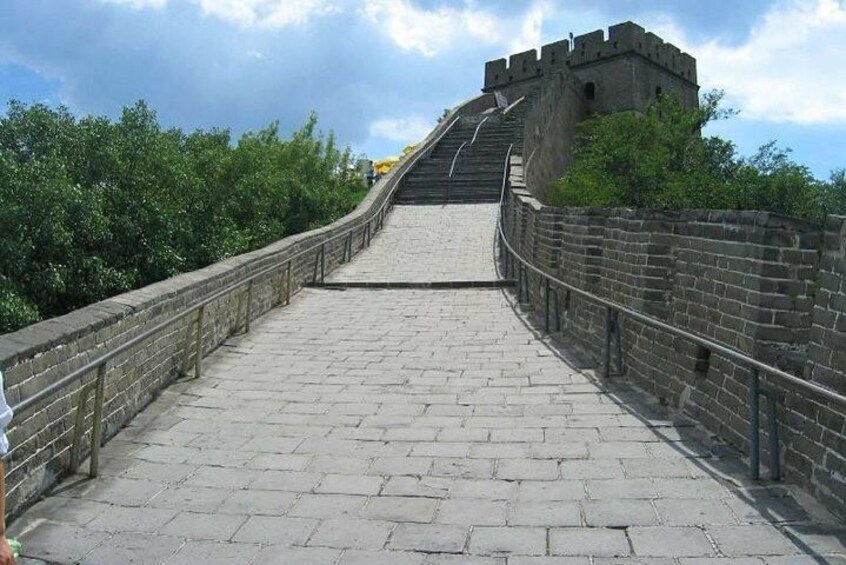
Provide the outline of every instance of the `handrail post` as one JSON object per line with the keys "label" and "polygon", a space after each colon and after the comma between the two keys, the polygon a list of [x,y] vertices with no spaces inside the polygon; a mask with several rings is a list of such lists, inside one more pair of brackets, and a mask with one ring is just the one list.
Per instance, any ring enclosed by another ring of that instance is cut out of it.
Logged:
{"label": "handrail post", "polygon": [[530,301],[529,283],[528,274],[528,270],[525,266],[521,264],[522,274],[522,281],[523,279],[522,287],[523,295],[522,302],[526,303]]}
{"label": "handrail post", "polygon": [[284,297],[283,292],[285,287],[284,286],[284,280],[285,276],[284,273],[280,273],[280,284],[278,292],[278,297],[279,301],[278,304],[280,305],[284,303]]}
{"label": "handrail post", "polygon": [[202,341],[203,331],[204,313],[205,305],[201,305],[198,310],[197,319],[197,330],[195,348],[196,346],[195,364],[194,379],[197,379],[201,377],[202,367]]}
{"label": "handrail post", "polygon": [[523,266],[521,262],[517,268],[517,281],[518,289],[517,287],[518,295],[518,303],[523,303]]}
{"label": "handrail post", "polygon": [[316,283],[318,280],[318,272],[320,261],[320,250],[318,250],[314,257],[313,269],[312,276],[312,283]]}
{"label": "handrail post", "polygon": [[83,428],[85,423],[85,410],[88,402],[88,398],[92,388],[90,382],[80,388],[78,393],[79,397],[73,432],[73,436],[70,453],[69,468],[69,474],[75,474],[79,467],[81,446],[82,444]]}
{"label": "handrail post", "polygon": [[245,333],[249,333],[250,329],[250,325],[252,314],[252,301],[253,285],[254,281],[250,280],[248,284],[246,301],[245,314],[245,324],[244,328]]}
{"label": "handrail post", "polygon": [[611,358],[611,341],[612,337],[613,311],[610,306],[606,308],[605,341],[603,377],[609,378],[611,374],[610,368]]}
{"label": "handrail post", "polygon": [[325,278],[325,243],[322,243],[320,250],[320,283],[324,282]]}
{"label": "handrail post", "polygon": [[768,432],[770,443],[770,471],[772,480],[777,481],[781,479],[780,458],[780,444],[778,426],[776,399],[774,391],[768,390],[766,395],[768,412],[767,416],[768,420]]}
{"label": "handrail post", "polygon": [[92,427],[92,440],[89,471],[89,477],[97,477],[99,470],[99,458],[102,439],[102,426],[106,369],[106,363],[104,362],[98,367],[95,394],[94,409]]}
{"label": "handrail post", "polygon": [[352,258],[352,240],[353,234],[351,229],[346,239],[345,238],[344,257],[344,262],[349,262]]}
{"label": "handrail post", "polygon": [[748,385],[749,421],[750,465],[750,477],[754,480],[758,480],[760,476],[759,430],[759,399],[760,389],[759,372],[757,368],[753,368],[750,373]]}
{"label": "handrail post", "polygon": [[615,360],[616,370],[618,375],[622,375],[623,371],[622,352],[622,345],[621,324],[619,318],[619,312],[614,310],[613,316],[616,351]]}
{"label": "handrail post", "polygon": [[549,278],[545,278],[545,332],[549,334],[550,328],[550,283]]}
{"label": "handrail post", "polygon": [[292,264],[292,260],[289,259],[287,263],[286,270],[286,291],[285,306],[290,305],[291,293]]}
{"label": "handrail post", "polygon": [[559,301],[558,290],[553,291],[553,310],[555,322],[555,331],[560,333],[561,329],[561,321],[559,305]]}

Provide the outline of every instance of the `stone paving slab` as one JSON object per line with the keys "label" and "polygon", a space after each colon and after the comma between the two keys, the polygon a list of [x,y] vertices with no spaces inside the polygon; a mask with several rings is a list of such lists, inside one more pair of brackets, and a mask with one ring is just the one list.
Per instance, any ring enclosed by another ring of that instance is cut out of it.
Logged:
{"label": "stone paving slab", "polygon": [[[502,289],[304,290],[286,307],[255,321],[251,334],[231,339],[208,358],[202,378],[174,384],[103,448],[100,478],[71,477],[9,526],[10,534],[22,538],[27,556],[21,563],[296,565],[760,565],[846,564],[846,528],[785,486],[750,485],[742,478],[743,466],[728,450],[715,446],[688,420],[670,417],[653,400],[620,380],[602,382],[568,362],[568,352],[541,335]],[[495,278],[492,249],[495,206],[397,207],[371,247],[337,274],[338,280],[395,279],[399,268],[411,280]]]}
{"label": "stone paving slab", "polygon": [[374,238],[370,247],[358,254],[353,262],[327,276],[327,282],[378,282],[487,281],[498,279],[493,259],[498,204],[461,204],[457,205],[434,205],[396,206],[385,220],[384,229]]}
{"label": "stone paving slab", "polygon": [[686,421],[675,423],[645,396],[620,383],[607,385],[567,365],[554,345],[535,333],[501,290],[392,291],[306,289],[289,308],[274,311],[255,324],[253,333],[234,339],[211,356],[202,379],[174,385],[103,449],[103,476],[97,480],[71,479],[12,524],[10,533],[21,536],[29,556],[56,563],[499,563],[611,563],[797,563],[810,554],[830,563],[845,563],[846,528],[824,524],[781,487],[740,487],[723,475],[736,461],[711,456],[707,439]]}

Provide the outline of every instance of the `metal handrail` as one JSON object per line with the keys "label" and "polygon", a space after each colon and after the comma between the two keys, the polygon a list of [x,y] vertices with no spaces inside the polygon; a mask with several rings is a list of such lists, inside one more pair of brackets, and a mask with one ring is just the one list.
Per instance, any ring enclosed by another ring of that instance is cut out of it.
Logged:
{"label": "metal handrail", "polygon": [[[512,146],[508,150],[504,167],[500,205],[500,213],[497,220],[497,232],[507,258],[516,259],[520,264],[521,272],[518,278],[518,292],[522,300],[523,291],[524,269],[533,272],[545,281],[547,290],[547,310],[549,306],[549,289],[551,285],[565,289],[571,293],[605,307],[607,312],[605,360],[605,375],[610,374],[610,333],[612,324],[617,323],[617,316],[621,314],[639,322],[696,344],[710,352],[715,352],[740,365],[749,367],[751,371],[749,384],[750,392],[749,404],[750,428],[750,462],[752,478],[757,479],[759,475],[758,446],[759,407],[758,396],[763,395],[767,398],[769,406],[769,419],[773,420],[776,414],[774,408],[774,397],[771,391],[759,389],[759,374],[769,376],[823,399],[846,410],[846,397],[814,383],[799,378],[775,367],[766,364],[728,346],[682,329],[615,302],[585,291],[563,281],[533,265],[516,251],[508,241],[504,229],[503,220],[506,210],[504,205]],[[779,472],[777,428],[774,422],[770,422],[771,456],[771,471],[776,479]],[[622,355],[618,342],[617,355]],[[547,325],[550,316],[547,311]],[[619,341],[619,329],[616,337]]]}
{"label": "metal handrail", "polygon": [[475,129],[473,137],[470,143],[471,145],[475,144],[477,138],[480,130],[483,124],[488,120],[490,116],[485,116],[480,122]]}
{"label": "metal handrail", "polygon": [[[95,359],[48,386],[11,407],[16,414],[20,414],[52,396],[60,390],[78,381],[93,371],[97,370],[96,389],[82,387],[77,416],[77,426],[74,431],[75,442],[81,438],[82,412],[87,402],[87,395],[94,392],[95,399],[90,476],[96,476],[101,435],[103,399],[107,364],[114,358],[165,329],[193,314],[197,314],[197,325],[195,369],[195,378],[200,376],[202,352],[202,327],[205,306],[246,286],[248,292],[245,329],[249,330],[250,306],[254,281],[280,269],[285,269],[287,282],[286,287],[285,304],[290,303],[291,289],[292,262],[310,253],[317,251],[316,261],[320,260],[320,278],[324,276],[323,264],[326,244],[345,238],[345,255],[352,256],[352,234],[359,227],[364,227],[367,245],[371,237],[371,224],[376,220],[377,229],[382,225],[386,211],[393,201],[395,194],[403,179],[417,164],[420,159],[427,155],[459,121],[461,117],[455,117],[439,135],[428,143],[409,163],[405,164],[401,173],[390,180],[393,184],[379,208],[358,225],[290,256],[285,261],[268,267],[243,280],[236,282],[163,321]],[[72,449],[72,463],[79,455]]]}
{"label": "metal handrail", "polygon": [[467,143],[465,140],[459,147],[456,152],[454,156],[450,167],[449,174],[450,180],[453,176],[455,167],[457,163],[458,158],[461,152]]}
{"label": "metal handrail", "polygon": [[526,100],[526,96],[522,96],[503,110],[503,116],[505,116],[510,113],[513,109]]}

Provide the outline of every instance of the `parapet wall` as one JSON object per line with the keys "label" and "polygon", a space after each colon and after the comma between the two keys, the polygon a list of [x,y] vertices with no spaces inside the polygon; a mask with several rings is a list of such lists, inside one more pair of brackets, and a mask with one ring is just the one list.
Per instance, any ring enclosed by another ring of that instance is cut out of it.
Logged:
{"label": "parapet wall", "polygon": [[[842,393],[846,388],[846,230],[844,218],[830,218],[825,231],[820,225],[766,213],[723,211],[668,212],[645,210],[549,207],[538,202],[524,186],[518,156],[506,203],[506,231],[509,242],[537,267],[567,283],[684,329],[727,345],[760,360],[814,380]],[[683,408],[720,438],[748,453],[747,370],[714,352],[709,355],[691,343],[631,319],[622,318],[622,346],[625,375],[669,404]],[[780,399],[778,419],[785,479],[804,487],[841,515],[846,515],[846,414],[834,412],[823,400],[803,396],[774,383],[769,383]],[[599,360],[604,344],[605,310],[595,304],[563,290],[557,293],[563,336]],[[538,277],[530,277],[530,301],[542,310],[545,304],[544,285]],[[767,447],[766,415],[762,412],[762,447]],[[820,263],[817,253],[823,237],[827,248]]]}
{"label": "parapet wall", "polygon": [[[411,153],[378,182],[354,212],[326,227],[289,237],[265,248],[145,287],[0,337],[0,367],[4,375],[7,400],[12,406],[147,330],[211,296],[270,267],[278,267],[253,283],[249,307],[245,288],[219,298],[205,307],[202,352],[209,353],[234,334],[242,332],[249,312],[254,320],[285,300],[287,263],[291,261],[291,293],[296,292],[315,277],[317,251],[298,256],[300,252],[325,243],[325,268],[327,273],[343,263],[346,234],[352,233],[352,254],[366,246],[368,233],[375,233],[379,219],[372,217],[393,194],[399,177],[430,141],[439,135],[458,113],[476,113],[493,104],[491,95],[482,95],[458,107]],[[4,459],[6,467],[7,513],[16,514],[59,479],[67,468],[80,387],[94,378],[92,374],[33,409],[16,415],[7,434],[13,449]],[[107,368],[105,393],[104,437],[111,437],[193,363],[195,336],[191,335],[195,326],[193,314],[114,359]],[[91,414],[88,410],[83,441],[85,455],[90,444]]]}
{"label": "parapet wall", "polygon": [[[814,363],[809,365],[806,375],[809,379],[846,395],[846,379],[843,374],[846,369],[846,217],[828,217],[826,228],[823,253],[821,261],[813,315],[809,351]],[[846,446],[839,451],[846,455]]]}
{"label": "parapet wall", "polygon": [[673,45],[665,42],[658,36],[631,22],[627,22],[609,27],[607,40],[603,29],[574,37],[572,50],[568,39],[545,45],[541,48],[541,58],[537,58],[537,51],[533,50],[511,55],[508,60],[504,58],[487,62],[485,66],[484,91],[488,92],[521,82],[551,75],[561,68],[576,68],[602,62],[627,55],[637,55],[654,65],[692,85],[697,83],[696,60]]}

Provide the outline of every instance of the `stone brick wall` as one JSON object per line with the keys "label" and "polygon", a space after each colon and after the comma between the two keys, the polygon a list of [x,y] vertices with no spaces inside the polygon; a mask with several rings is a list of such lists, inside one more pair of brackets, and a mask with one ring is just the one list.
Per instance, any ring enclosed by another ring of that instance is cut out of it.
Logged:
{"label": "stone brick wall", "polygon": [[[573,286],[736,349],[759,360],[841,391],[846,390],[846,293],[846,218],[830,218],[826,232],[816,224],[765,213],[721,211],[673,213],[645,210],[545,207],[525,187],[520,157],[515,157],[506,201],[505,226],[509,242],[537,267]],[[625,375],[666,402],[683,408],[715,434],[744,452],[748,452],[747,369],[671,334],[622,317],[622,346]],[[818,399],[803,396],[777,382],[764,383],[779,396],[779,419],[785,479],[801,485],[846,516],[846,414],[836,412]],[[604,347],[605,309],[562,289],[557,291],[563,337],[599,361]],[[542,313],[545,306],[544,281],[530,276],[530,300]],[[766,416],[762,413],[762,447],[767,448]],[[826,246],[821,262],[817,252],[825,236]]]}
{"label": "stone brick wall", "polygon": [[581,85],[569,71],[562,69],[541,83],[537,91],[530,95],[526,103],[531,104],[524,121],[523,150],[527,182],[533,189],[542,190],[553,180],[559,177],[570,163],[572,144],[575,138],[577,125],[587,114],[587,105],[581,94]]}
{"label": "stone brick wall", "polygon": [[[806,378],[846,395],[846,217],[830,216],[827,221],[813,313]],[[813,474],[813,480],[833,498],[846,500],[846,425],[843,418],[824,405],[805,399],[796,399],[792,425],[804,430],[805,435],[812,439],[788,446],[793,458],[801,463],[806,472]]]}
{"label": "stone brick wall", "polygon": [[[342,263],[346,234],[353,233],[353,254],[365,246],[367,224],[375,234],[378,221],[370,218],[393,193],[398,177],[409,168],[411,161],[424,150],[425,142],[376,184],[356,211],[328,226],[291,237],[261,249],[130,292],[0,337],[0,368],[4,373],[7,402],[14,405],[165,320],[272,266],[274,270],[253,282],[250,310],[252,320],[284,302],[287,264],[291,262],[293,294],[314,278],[317,250],[298,254],[325,243],[325,268],[327,273]],[[5,457],[8,513],[14,514],[57,481],[67,467],[79,390],[96,376],[91,374],[27,412],[16,414],[8,433],[13,450]],[[191,315],[110,361],[106,378],[104,437],[110,437],[170,383],[193,365],[195,316]],[[209,303],[204,312],[203,353],[211,352],[228,337],[243,330],[248,310],[246,286]],[[493,103],[491,95],[483,95],[461,105],[429,135],[426,141],[433,140],[458,113],[475,113]],[[86,455],[91,425],[90,401],[84,443]]]}
{"label": "stone brick wall", "polygon": [[[809,379],[840,392],[846,395],[846,324],[846,217],[830,216],[827,223],[819,280],[813,312],[810,346],[809,350],[811,361],[807,375]],[[846,453],[844,448],[840,453]]]}

